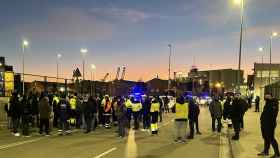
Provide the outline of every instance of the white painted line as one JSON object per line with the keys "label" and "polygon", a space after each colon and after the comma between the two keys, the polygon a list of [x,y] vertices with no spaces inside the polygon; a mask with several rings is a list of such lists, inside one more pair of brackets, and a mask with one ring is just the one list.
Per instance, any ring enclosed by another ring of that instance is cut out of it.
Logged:
{"label": "white painted line", "polygon": [[93,157],[96,158],[100,158],[116,150],[118,148],[115,147],[111,149],[106,151],[105,152],[100,154],[100,155]]}
{"label": "white painted line", "polygon": [[9,148],[18,146],[30,143],[36,142],[43,139],[44,138],[39,138],[37,139],[36,139],[25,141],[13,143],[6,145],[4,145],[0,146],[0,150],[3,150]]}

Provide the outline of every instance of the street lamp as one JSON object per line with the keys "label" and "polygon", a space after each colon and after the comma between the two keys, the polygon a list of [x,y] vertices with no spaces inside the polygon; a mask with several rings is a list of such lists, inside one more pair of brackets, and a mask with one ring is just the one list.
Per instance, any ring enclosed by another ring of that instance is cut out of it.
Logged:
{"label": "street lamp", "polygon": [[245,0],[234,0],[234,2],[235,4],[240,6],[241,7],[240,10],[241,21],[240,24],[241,24],[240,31],[240,37],[239,50],[239,54],[238,69],[237,79],[238,85],[237,83],[238,87],[238,92],[240,89],[240,76],[241,64],[242,52],[243,36],[243,31],[244,15],[244,10]]}
{"label": "street lamp", "polygon": [[269,73],[269,85],[271,82],[271,71],[272,67],[271,69],[272,63],[272,42],[273,38],[278,36],[278,33],[276,32],[272,32],[270,36],[270,58]]}
{"label": "street lamp", "polygon": [[61,54],[57,54],[57,83],[58,85],[59,75],[59,62],[62,57],[62,55]]}
{"label": "street lamp", "polygon": [[22,43],[22,73],[23,81],[22,85],[23,89],[22,90],[24,96],[25,92],[25,85],[24,87],[25,79],[25,75],[24,77],[25,73],[25,57],[24,59],[25,49],[29,46],[29,42],[27,40],[23,40]]}
{"label": "street lamp", "polygon": [[85,48],[81,48],[80,51],[82,55],[83,59],[83,80],[85,80],[85,69],[84,71],[85,67],[85,57],[88,52],[89,51]]}
{"label": "street lamp", "polygon": [[[261,72],[261,81],[259,82],[261,82],[259,87],[260,93],[261,94],[259,94],[261,98],[263,98],[263,89],[262,91],[263,85],[263,69],[260,70]],[[263,68],[263,64],[264,60],[263,62],[264,53],[263,55],[264,48],[263,47],[259,47],[258,50],[261,54],[262,55],[261,58],[262,68]],[[262,100],[261,101],[261,108],[262,106]],[[258,74],[259,73],[255,74],[258,75]]]}
{"label": "street lamp", "polygon": [[172,45],[170,44],[168,44],[169,50],[169,61],[168,76],[168,95],[170,90],[171,84],[171,59],[172,49]]}
{"label": "street lamp", "polygon": [[[94,80],[94,71],[96,70],[96,66],[93,64],[91,64],[91,83],[93,82],[94,82],[95,78]],[[91,86],[91,95],[93,95],[93,88],[92,83]],[[96,88],[96,87],[95,86],[95,88]]]}

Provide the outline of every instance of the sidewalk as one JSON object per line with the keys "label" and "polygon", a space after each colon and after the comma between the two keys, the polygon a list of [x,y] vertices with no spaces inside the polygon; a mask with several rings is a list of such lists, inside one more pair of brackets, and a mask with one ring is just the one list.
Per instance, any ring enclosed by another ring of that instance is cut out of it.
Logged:
{"label": "sidewalk", "polygon": [[[228,140],[228,150],[231,151],[233,158],[254,158],[258,157],[257,154],[263,150],[263,141],[260,128],[260,117],[261,113],[254,112],[254,108],[251,108],[246,112],[244,120],[244,127],[245,129],[241,132],[239,141],[233,141],[229,139]],[[280,135],[279,128],[278,126],[275,133],[278,141],[279,143],[279,137]],[[233,129],[229,131],[229,138],[233,135]],[[274,154],[271,146],[270,155]],[[279,116],[278,119],[278,124],[280,123],[279,120]]]}

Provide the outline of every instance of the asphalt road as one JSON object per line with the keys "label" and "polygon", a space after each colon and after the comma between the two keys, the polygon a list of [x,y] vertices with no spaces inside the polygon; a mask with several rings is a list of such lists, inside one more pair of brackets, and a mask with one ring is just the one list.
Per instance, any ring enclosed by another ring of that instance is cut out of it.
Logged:
{"label": "asphalt road", "polygon": [[54,134],[50,137],[43,137],[34,133],[31,138],[15,137],[11,135],[8,131],[0,131],[0,157],[7,158],[85,158],[177,158],[188,157],[219,158],[221,149],[220,138],[219,134],[211,132],[211,119],[209,115],[208,109],[201,108],[200,125],[202,135],[197,136],[192,140],[188,141],[184,144],[180,143],[174,143],[174,122],[172,121],[173,115],[169,114],[165,116],[164,120],[160,125],[160,132],[158,136],[151,136],[148,132],[136,131],[131,130],[128,138],[123,139],[116,137],[115,129],[106,130],[99,127],[96,131],[89,134],[85,134],[81,131],[77,131],[71,135],[67,136],[59,136]]}

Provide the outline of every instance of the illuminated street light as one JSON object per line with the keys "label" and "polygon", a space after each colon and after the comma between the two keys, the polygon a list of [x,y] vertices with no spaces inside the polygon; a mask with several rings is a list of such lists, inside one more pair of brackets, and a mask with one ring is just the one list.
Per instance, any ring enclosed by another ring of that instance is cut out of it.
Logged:
{"label": "illuminated street light", "polygon": [[170,44],[168,44],[169,52],[169,60],[168,75],[168,96],[169,94],[170,89],[171,85],[171,61],[172,49],[172,45]]}
{"label": "illuminated street light", "polygon": [[83,59],[83,80],[85,80],[85,56],[88,52],[89,51],[85,48],[81,48],[80,51],[82,55]]}
{"label": "illuminated street light", "polygon": [[263,52],[264,50],[264,48],[263,47],[259,47],[258,50],[259,52]]}
{"label": "illuminated street light", "polygon": [[269,85],[271,82],[271,72],[272,58],[272,42],[273,38],[278,36],[278,33],[276,32],[272,32],[270,36],[270,64],[269,68],[270,66],[269,71]]}
{"label": "illuminated street light", "polygon": [[57,54],[57,83],[58,85],[59,73],[59,62],[62,57],[62,55],[61,54]]}
{"label": "illuminated street light", "polygon": [[22,81],[23,79],[22,88],[23,88],[22,91],[24,96],[25,90],[24,84],[25,82],[25,57],[24,59],[25,49],[29,46],[29,42],[27,40],[23,40],[22,43]]}
{"label": "illuminated street light", "polygon": [[243,31],[244,15],[244,10],[245,0],[234,0],[234,2],[235,4],[240,6],[240,11],[241,21],[240,36],[239,51],[238,69],[237,82],[238,82],[237,84],[238,92],[240,89],[240,73],[239,73],[241,69],[241,65],[242,53],[243,35]]}

